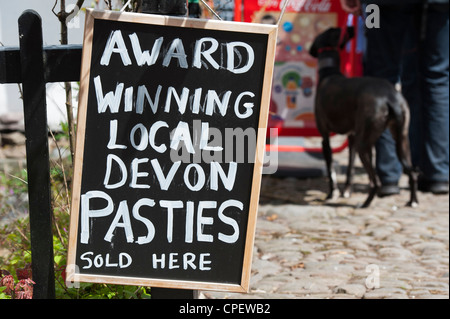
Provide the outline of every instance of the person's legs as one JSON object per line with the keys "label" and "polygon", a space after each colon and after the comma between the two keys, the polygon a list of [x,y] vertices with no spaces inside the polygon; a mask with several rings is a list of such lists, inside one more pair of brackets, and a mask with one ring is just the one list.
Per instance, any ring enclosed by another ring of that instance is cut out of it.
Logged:
{"label": "person's legs", "polygon": [[410,32],[406,33],[402,56],[402,66],[401,83],[402,93],[407,101],[410,109],[410,122],[409,135],[411,150],[411,155],[413,166],[418,169],[422,152],[423,138],[422,93],[421,87],[422,83],[422,77],[420,65],[420,48],[419,48],[421,29],[421,9],[418,7],[416,12],[411,20]]}
{"label": "person's legs", "polygon": [[[365,61],[365,75],[383,78],[388,80],[394,84],[398,83],[401,71],[401,64],[403,43],[401,40],[405,39],[408,24],[411,19],[411,15],[406,12],[404,6],[380,6],[380,28],[366,29],[367,43]],[[402,167],[397,157],[395,143],[389,130],[386,130],[378,140],[376,144],[376,166],[378,175],[382,184],[379,193],[380,197],[393,194],[400,192],[397,184],[402,172]]]}
{"label": "person's legs", "polygon": [[426,191],[431,191],[435,193],[448,193],[449,169],[449,16],[448,5],[430,5],[428,11],[426,29],[426,36],[421,49],[421,62],[423,78],[422,85],[423,103],[422,107],[423,129],[423,147],[419,164],[422,173],[419,188]]}

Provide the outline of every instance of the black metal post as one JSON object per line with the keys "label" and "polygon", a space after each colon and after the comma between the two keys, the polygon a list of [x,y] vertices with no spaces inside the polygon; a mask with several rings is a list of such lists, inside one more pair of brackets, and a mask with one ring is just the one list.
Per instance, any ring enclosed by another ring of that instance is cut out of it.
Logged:
{"label": "black metal post", "polygon": [[52,230],[52,216],[50,186],[50,176],[49,159],[46,96],[43,55],[42,22],[38,13],[32,10],[26,10],[19,19],[20,57],[23,88],[23,96],[25,123],[26,149],[27,160],[30,228],[33,282],[35,282],[33,293],[34,299],[55,298],[55,287]]}
{"label": "black metal post", "polygon": [[[55,82],[78,81],[80,80],[80,76],[82,49],[82,45],[55,45],[53,46],[44,46],[43,51],[43,58],[45,62],[45,78],[46,82]],[[22,83],[22,74],[16,70],[21,70],[20,51],[19,47],[0,47],[0,83]]]}
{"label": "black metal post", "polygon": [[[142,0],[142,13],[162,14],[174,16],[187,16],[187,0]],[[164,288],[152,288],[151,291],[152,299],[198,299],[198,292],[193,290],[172,289]]]}
{"label": "black metal post", "polygon": [[151,287],[151,293],[152,299],[198,299],[198,291],[194,290],[173,289],[167,288],[157,288],[153,287],[152,289]]}

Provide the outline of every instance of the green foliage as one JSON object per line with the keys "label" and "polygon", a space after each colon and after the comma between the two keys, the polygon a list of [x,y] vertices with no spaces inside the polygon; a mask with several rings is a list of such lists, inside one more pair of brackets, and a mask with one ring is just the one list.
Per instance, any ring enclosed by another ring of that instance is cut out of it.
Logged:
{"label": "green foliage", "polygon": [[[77,284],[78,288],[67,287],[65,283],[65,270],[67,262],[68,233],[70,216],[70,188],[72,172],[71,167],[71,159],[60,159],[51,163],[51,185],[53,212],[53,234],[55,281],[56,299],[150,299],[150,288],[134,286],[111,285],[92,283],[83,283]],[[30,282],[20,276],[24,274],[24,270],[31,269],[31,248],[29,224],[29,217],[23,217],[0,226],[0,247],[8,251],[7,255],[0,255],[0,299],[22,298]],[[20,170],[12,174],[0,173],[0,223],[13,211],[15,216],[28,216],[27,195],[27,177],[26,170]],[[1,281],[7,276],[12,276],[14,281],[14,287],[18,287],[16,294],[7,288]]]}
{"label": "green foliage", "polygon": [[27,186],[26,182],[27,178],[27,170],[18,170],[14,175],[4,172],[0,172],[0,219],[5,218],[8,212],[16,210],[26,208],[25,199],[27,192]]}
{"label": "green foliage", "polygon": [[5,292],[6,288],[6,286],[2,286],[4,287],[0,287],[0,300],[5,299],[11,299],[11,296]]}

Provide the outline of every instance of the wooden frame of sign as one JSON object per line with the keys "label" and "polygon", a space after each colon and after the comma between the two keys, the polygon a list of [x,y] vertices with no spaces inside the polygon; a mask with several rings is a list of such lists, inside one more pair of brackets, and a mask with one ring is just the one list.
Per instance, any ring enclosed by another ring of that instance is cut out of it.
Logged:
{"label": "wooden frame of sign", "polygon": [[67,282],[92,282],[201,290],[248,291],[265,143],[277,30],[276,26],[213,21],[130,13],[104,12],[87,10],[82,62],[68,257]]}

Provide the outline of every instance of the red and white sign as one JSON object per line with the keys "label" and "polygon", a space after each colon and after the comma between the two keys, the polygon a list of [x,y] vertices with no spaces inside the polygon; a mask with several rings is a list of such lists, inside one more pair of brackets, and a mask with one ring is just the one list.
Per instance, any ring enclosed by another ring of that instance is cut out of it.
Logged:
{"label": "red and white sign", "polygon": [[[269,126],[280,128],[280,135],[299,135],[308,136],[310,131],[314,132],[316,127],[314,115],[314,98],[318,79],[317,72],[317,59],[312,58],[308,53],[311,45],[317,35],[331,27],[346,26],[348,16],[341,8],[339,0],[290,0],[279,25],[278,38],[276,54],[271,103],[271,114]],[[268,24],[276,24],[279,19],[285,0],[244,0],[244,21]]]}
{"label": "red and white sign", "polygon": [[[320,13],[337,12],[341,10],[339,0],[290,0],[286,9],[287,12]],[[281,11],[284,4],[285,0],[245,0],[245,11],[249,12],[253,11],[254,12],[259,10],[263,8],[268,11]],[[245,21],[252,21],[247,19],[247,15]]]}

